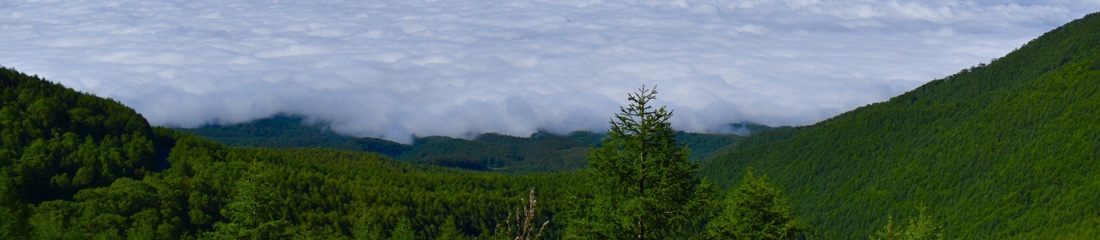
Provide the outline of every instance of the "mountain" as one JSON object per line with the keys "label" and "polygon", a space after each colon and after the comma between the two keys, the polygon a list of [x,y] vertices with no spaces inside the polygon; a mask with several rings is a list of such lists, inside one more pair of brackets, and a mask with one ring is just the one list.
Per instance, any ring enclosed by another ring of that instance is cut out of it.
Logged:
{"label": "mountain", "polygon": [[[575,200],[588,195],[586,170],[547,174],[500,174],[396,161],[376,153],[305,147],[285,148],[232,147],[194,135],[151,125],[139,114],[118,102],[86,94],[8,68],[0,68],[0,123],[2,134],[0,149],[0,239],[196,239],[255,238],[268,239],[325,237],[332,238],[381,239],[407,233],[418,239],[465,235],[491,238],[494,229],[525,202],[522,197],[538,188],[539,207],[526,214],[535,220],[560,223],[548,226],[546,237],[555,238]],[[276,119],[250,131],[274,143],[288,135],[292,145],[339,142],[374,150],[424,159],[448,155],[511,158],[570,151],[574,158],[604,137],[600,134],[579,132],[563,136],[539,133],[527,138],[488,134],[469,140],[438,137],[421,138],[411,146],[382,142],[382,148],[373,148],[372,139],[348,139],[292,119]],[[681,133],[701,146],[724,146],[731,136]]]}
{"label": "mountain", "polygon": [[702,175],[723,186],[730,186],[748,168],[767,174],[790,198],[798,214],[806,217],[825,239],[866,238],[887,224],[888,218],[903,219],[916,215],[921,207],[945,228],[945,238],[986,239],[1020,238],[1029,239],[1049,239],[1096,238],[1100,233],[1100,165],[1100,14],[1091,14],[1047,33],[1005,56],[929,83],[887,101],[862,107],[810,126],[774,130],[754,135],[731,146],[722,154],[708,158],[701,168]]}
{"label": "mountain", "polygon": [[226,239],[249,238],[267,239],[306,238],[381,239],[404,230],[420,240],[446,235],[490,236],[492,229],[521,204],[528,191],[539,189],[538,220],[560,221],[552,213],[563,212],[583,173],[505,175],[399,162],[374,153],[316,148],[232,148],[210,140],[165,128],[151,127],[141,115],[118,102],[75,91],[37,77],[0,67],[0,162],[0,239]]}
{"label": "mountain", "polygon": [[[423,239],[468,235],[489,239],[494,228],[528,203],[539,207],[522,215],[535,217],[537,222],[549,220],[548,238],[557,238],[570,214],[594,194],[589,171],[525,174],[503,174],[396,161],[378,153],[306,147],[284,148],[233,147],[191,134],[150,126],[141,115],[117,102],[82,93],[6,68],[0,68],[0,221],[0,239],[207,239],[248,238],[271,239],[301,238],[381,239],[396,237]],[[702,150],[700,174],[720,187],[729,187],[750,168],[758,175],[765,175],[788,197],[797,217],[805,219],[821,239],[866,238],[895,218],[900,222],[926,213],[934,224],[944,227],[945,238],[1098,239],[1100,230],[1100,108],[1100,12],[1057,28],[1002,58],[929,83],[885,102],[868,105],[811,126],[767,130],[728,144],[715,142],[726,138],[680,141]],[[366,144],[365,148],[422,160],[437,156],[466,156],[480,164],[485,156],[525,164],[540,151],[557,153],[598,144],[601,134],[580,132],[561,136],[539,133],[526,138],[489,134],[470,140],[437,137],[423,138],[411,146]],[[313,136],[287,146],[343,141],[319,127],[294,128],[292,120],[276,129],[292,129],[296,134]],[[695,228],[702,228],[712,216],[700,216]],[[538,201],[521,198],[537,188]],[[284,134],[256,128],[262,137]],[[706,209],[723,210],[714,203]]]}
{"label": "mountain", "polygon": [[[309,123],[303,116],[277,115],[272,117],[231,125],[214,125],[176,130],[209,138],[230,146],[274,147],[278,148],[299,147],[324,147],[345,150],[374,152],[407,162],[420,163],[482,171],[493,171],[518,173],[569,171],[584,168],[587,163],[587,148],[599,145],[605,134],[580,131],[564,135],[559,135],[543,132],[537,132],[528,137],[518,137],[492,133],[482,134],[470,140],[438,136],[415,138],[413,144],[402,144],[378,138],[357,138],[335,133],[322,123]],[[743,138],[733,134],[713,134],[678,132],[676,136],[678,142],[692,149],[692,159],[699,160],[710,154]],[[770,127],[757,124],[731,124],[732,130],[746,133],[767,131]]]}
{"label": "mountain", "polygon": [[10,69],[0,67],[0,100],[3,104],[0,113],[0,172],[6,176],[21,176],[14,178],[4,178],[3,189],[9,193],[16,193],[20,198],[6,200],[29,203],[70,198],[76,189],[108,185],[119,177],[141,178],[146,171],[164,168],[163,162],[157,160],[166,150],[158,151],[153,130],[142,116],[115,101],[77,92],[34,76],[28,76]]}
{"label": "mountain", "polygon": [[29,206],[49,201],[73,199],[79,190],[107,186],[121,178],[142,179],[148,172],[167,168],[164,158],[168,151],[164,143],[141,115],[115,101],[77,92],[55,83],[48,82],[36,76],[29,76],[7,68],[0,67],[0,133],[0,230],[0,239],[20,239],[9,233],[27,230],[30,226],[24,221],[34,212]]}
{"label": "mountain", "polygon": [[410,146],[386,140],[374,138],[355,138],[336,133],[328,129],[326,124],[318,123],[309,123],[304,117],[291,115],[276,115],[269,118],[261,119],[239,124],[225,125],[209,125],[196,128],[178,128],[177,131],[198,135],[232,146],[269,147],[283,148],[296,147],[324,147],[345,150],[374,152],[393,157],[399,155],[403,152],[408,150]]}

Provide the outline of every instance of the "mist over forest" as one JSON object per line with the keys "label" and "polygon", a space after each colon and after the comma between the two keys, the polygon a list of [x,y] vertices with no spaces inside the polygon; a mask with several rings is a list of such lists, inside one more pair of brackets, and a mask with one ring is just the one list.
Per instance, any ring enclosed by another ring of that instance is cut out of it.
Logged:
{"label": "mist over forest", "polygon": [[1100,108],[1100,3],[1093,1],[1024,2],[944,1],[694,1],[602,0],[580,1],[430,1],[218,2],[203,0],[180,2],[0,2],[0,124],[0,239],[523,239],[1100,239]]}
{"label": "mist over forest", "polygon": [[0,39],[0,64],[42,76],[75,89],[118,100],[143,114],[153,125],[190,128],[210,124],[235,124],[282,114],[307,116],[310,120],[330,122],[335,131],[356,137],[379,137],[409,144],[414,136],[470,137],[489,132],[525,137],[542,129],[561,134],[579,130],[602,132],[626,94],[645,84],[662,88],[661,102],[676,110],[674,127],[691,132],[721,132],[726,124],[748,122],[774,126],[809,125],[863,105],[883,101],[935,79],[1003,55],[1047,31],[1100,8],[1096,1],[864,1],[858,2],[806,1],[633,1],[348,1],[302,2],[240,1],[231,3],[203,0],[180,2],[143,1],[41,2],[8,1],[0,5],[5,33]]}

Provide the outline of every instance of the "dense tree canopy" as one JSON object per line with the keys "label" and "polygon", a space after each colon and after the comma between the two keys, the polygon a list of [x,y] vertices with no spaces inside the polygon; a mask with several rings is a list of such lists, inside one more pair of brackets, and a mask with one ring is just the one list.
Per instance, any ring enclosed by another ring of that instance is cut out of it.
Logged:
{"label": "dense tree canopy", "polygon": [[873,240],[936,240],[943,239],[942,227],[933,222],[932,218],[925,214],[925,209],[921,209],[918,216],[910,220],[903,226],[896,226],[892,216],[888,218],[886,226],[881,230],[877,231],[874,236],[869,237]]}
{"label": "dense tree canopy", "polygon": [[[716,149],[699,169],[668,123],[671,111],[649,105],[657,92],[643,88],[614,119],[606,137],[589,133],[521,138],[489,134],[473,140],[421,139],[427,151],[392,147],[417,159],[468,154],[475,164],[548,154],[588,156],[590,168],[566,173],[504,174],[438,166],[465,160],[413,164],[375,153],[318,148],[272,148],[232,147],[201,137],[149,125],[141,115],[115,101],[86,94],[6,68],[0,68],[0,220],[0,239],[315,239],[495,239],[501,237],[516,209],[523,209],[524,222],[547,221],[544,239],[579,238],[584,239],[781,238],[795,237],[807,222],[816,233],[806,237],[900,239],[958,238],[1095,239],[1100,235],[1100,148],[1100,32],[1100,14],[1093,14],[1044,35],[1005,57],[928,84],[889,101],[860,108],[812,126],[765,131],[729,145],[704,141],[692,143],[702,149]],[[703,178],[734,188],[725,196],[712,196]],[[537,209],[531,196],[531,188],[539,191]],[[750,166],[768,179],[745,173]],[[569,149],[596,145],[586,153]],[[896,223],[891,216],[910,216]],[[914,210],[911,206],[928,206],[927,210]]]}
{"label": "dense tree canopy", "polygon": [[788,239],[793,239],[805,233],[807,227],[798,221],[791,212],[787,199],[769,182],[765,176],[757,176],[750,170],[746,174],[737,188],[733,189],[727,197],[722,212],[707,224],[705,234],[705,239],[769,239],[773,240]]}
{"label": "dense tree canopy", "polygon": [[151,139],[153,132],[144,118],[132,110],[113,101],[74,91],[63,86],[5,68],[0,67],[0,156],[0,209],[0,228],[12,231],[26,231],[27,205],[60,199],[72,199],[79,189],[111,185],[116,179],[124,177],[140,178],[156,164],[157,151]]}
{"label": "dense tree canopy", "polygon": [[706,160],[700,170],[718,185],[729,186],[749,167],[767,175],[789,195],[795,213],[802,216],[827,238],[863,237],[873,235],[876,229],[867,226],[885,226],[889,216],[911,215],[917,205],[927,206],[929,215],[940,217],[944,238],[1070,238],[1100,235],[1100,216],[1093,214],[1100,210],[1100,174],[1100,101],[1100,32],[1100,14],[1092,14],[1045,34],[1013,52],[986,65],[969,69],[925,85],[887,101],[859,108],[811,126],[764,132],[733,145],[728,153]]}
{"label": "dense tree canopy", "polygon": [[0,163],[0,239],[154,238],[267,238],[285,236],[296,238],[330,237],[334,238],[407,236],[410,231],[416,239],[440,236],[472,236],[491,235],[495,225],[511,211],[530,188],[539,188],[545,196],[539,215],[551,216],[562,207],[552,197],[566,195],[579,173],[510,176],[402,163],[374,154],[311,148],[268,149],[230,148],[215,142],[167,129],[150,127],[140,115],[116,102],[73,91],[53,83],[3,68],[0,74],[3,104],[0,116],[3,134]]}

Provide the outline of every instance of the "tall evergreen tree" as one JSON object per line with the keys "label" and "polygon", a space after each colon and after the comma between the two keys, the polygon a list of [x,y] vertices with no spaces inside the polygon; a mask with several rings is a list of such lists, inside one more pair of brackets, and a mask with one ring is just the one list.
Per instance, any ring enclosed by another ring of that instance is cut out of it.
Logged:
{"label": "tall evergreen tree", "polygon": [[694,177],[697,165],[688,161],[690,150],[677,144],[674,138],[675,133],[669,122],[672,112],[664,107],[654,108],[650,101],[656,99],[657,90],[643,87],[639,91],[628,95],[630,103],[627,107],[620,107],[621,112],[612,118],[608,136],[599,148],[592,149],[589,154],[590,165],[593,169],[594,190],[590,205],[580,210],[579,219],[570,228],[566,237],[589,239],[649,239],[680,238],[686,236],[703,206],[709,187]]}

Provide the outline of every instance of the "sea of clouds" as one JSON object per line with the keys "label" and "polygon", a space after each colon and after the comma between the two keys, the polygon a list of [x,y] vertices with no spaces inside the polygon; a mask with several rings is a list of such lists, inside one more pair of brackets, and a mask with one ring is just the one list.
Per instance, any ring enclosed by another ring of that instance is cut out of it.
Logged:
{"label": "sea of clouds", "polygon": [[577,130],[603,131],[628,94],[645,84],[658,86],[659,102],[675,110],[674,127],[695,132],[721,132],[728,123],[748,121],[770,125],[805,125],[908,91],[926,82],[1003,55],[1047,31],[1100,9],[1100,1],[883,1],[579,0],[395,0],[225,1],[203,0],[153,1],[16,1],[0,1],[0,65],[38,75],[78,90],[116,99],[136,109],[155,125],[191,127],[212,123],[236,123],[283,113],[331,123],[334,130],[356,136],[375,136],[408,143],[412,136],[441,135],[465,137],[490,131],[523,136],[541,129],[559,133]]}

